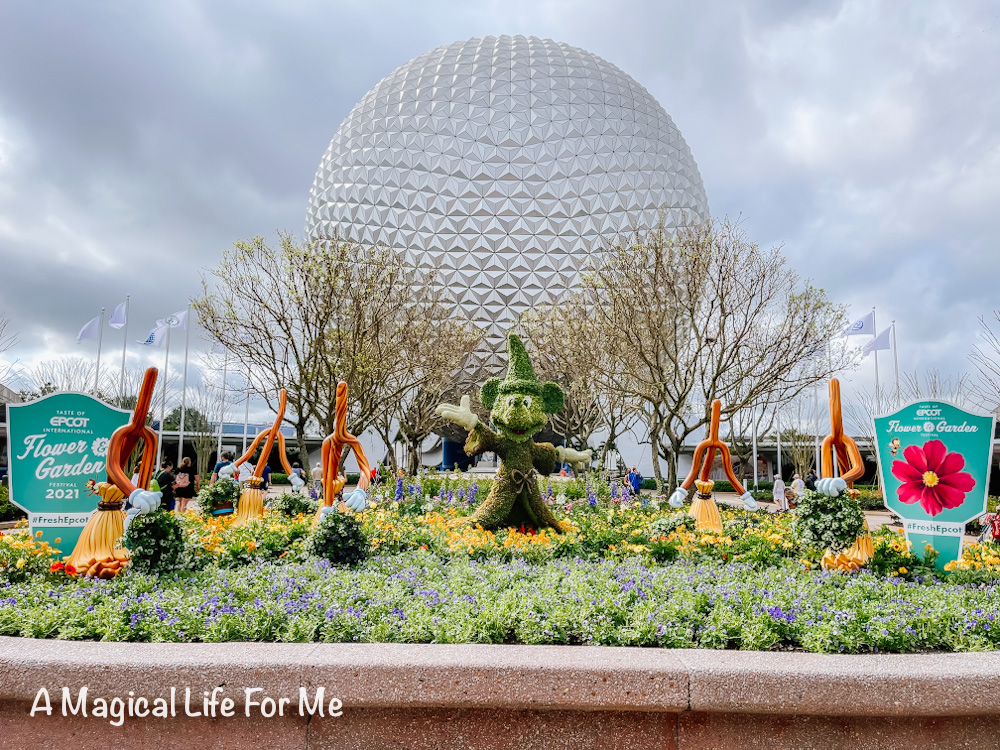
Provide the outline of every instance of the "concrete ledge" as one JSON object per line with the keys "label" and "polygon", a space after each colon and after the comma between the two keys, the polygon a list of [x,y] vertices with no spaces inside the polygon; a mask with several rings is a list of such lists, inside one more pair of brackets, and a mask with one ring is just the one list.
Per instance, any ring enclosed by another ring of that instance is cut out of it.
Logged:
{"label": "concrete ledge", "polygon": [[[791,747],[909,747],[927,740],[952,747],[994,744],[1000,682],[1000,653],[858,656],[590,647],[366,644],[141,644],[49,641],[0,637],[0,747],[56,747],[72,734],[79,747],[132,747],[155,736],[157,747],[188,747],[196,739],[201,746],[294,748],[427,747],[751,747],[760,743]],[[74,701],[86,685],[89,699],[169,698],[173,687],[177,716],[164,719],[126,717],[119,728],[104,718],[59,715],[64,686]],[[184,715],[185,690],[190,688],[192,713],[202,712],[204,691],[232,699],[234,717]],[[338,697],[344,706],[340,717],[299,714],[300,689],[312,702],[321,686],[326,700]],[[283,715],[263,716],[259,704],[247,704],[246,689],[259,688],[252,699],[287,699]],[[54,713],[28,716],[41,687],[49,690]],[[859,736],[882,737],[872,745],[857,741]]]}

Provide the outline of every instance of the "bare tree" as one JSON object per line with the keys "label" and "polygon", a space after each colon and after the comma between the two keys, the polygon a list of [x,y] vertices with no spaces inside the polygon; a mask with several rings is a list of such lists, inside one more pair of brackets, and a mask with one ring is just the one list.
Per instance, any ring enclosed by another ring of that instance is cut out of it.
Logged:
{"label": "bare tree", "polygon": [[288,233],[281,233],[279,247],[273,249],[261,237],[239,242],[224,253],[222,262],[204,281],[204,296],[193,303],[203,325],[215,340],[224,345],[252,388],[274,407],[279,389],[287,389],[289,421],[295,427],[301,458],[306,461],[305,431],[312,418],[326,435],[334,430],[337,381],[344,380],[350,388],[348,430],[360,435],[413,388],[421,386],[436,371],[425,363],[437,355],[426,345],[432,336],[447,336],[463,324],[453,318],[432,276],[419,277],[405,268],[396,250],[330,238],[301,246]]}
{"label": "bare tree", "polygon": [[[975,390],[983,406],[993,413],[997,413],[1000,408],[1000,337],[983,316],[980,321],[982,344],[975,346],[970,358],[977,368],[979,375]],[[1000,310],[994,310],[994,316],[996,324],[1000,324]]]}
{"label": "bare tree", "polygon": [[627,425],[627,412],[617,394],[601,388],[600,372],[609,357],[621,355],[616,351],[610,351],[594,337],[589,325],[589,317],[580,295],[573,294],[555,303],[536,308],[521,316],[520,325],[534,351],[531,359],[540,378],[558,383],[564,389],[565,405],[562,411],[549,417],[551,429],[565,440],[567,445],[581,450],[586,448],[592,435],[601,429],[610,432],[598,462],[602,464],[607,451]]}
{"label": "bare tree", "polygon": [[[0,355],[11,349],[18,343],[18,339],[16,335],[8,330],[10,322],[9,318],[4,315],[0,314]],[[0,384],[6,381],[13,369],[12,364],[0,362]]]}
{"label": "bare tree", "polygon": [[38,362],[23,374],[28,386],[20,394],[25,401],[58,392],[87,392],[93,389],[96,371],[96,362],[82,357],[74,356]]}
{"label": "bare tree", "polygon": [[[470,356],[483,334],[457,317],[431,326],[418,325],[402,330],[400,335],[416,336],[416,340],[409,342],[400,341],[400,350],[411,352],[408,369],[397,374],[400,380],[396,387],[396,396],[382,413],[378,422],[386,446],[392,445],[391,424],[398,425],[398,436],[407,445],[408,471],[412,475],[418,472],[422,445],[431,434],[444,432],[447,424],[434,410],[441,403],[456,399],[462,395],[463,375],[468,369]],[[391,460],[396,470],[394,453],[390,451]]]}
{"label": "bare tree", "polygon": [[756,433],[758,445],[764,437],[772,432],[777,421],[776,410],[772,405],[762,408],[750,408],[731,414],[727,422],[727,441],[734,464],[734,471],[739,479],[745,483],[754,477],[756,469],[753,463],[754,444],[753,437]]}
{"label": "bare tree", "polygon": [[778,247],[764,252],[736,226],[728,222],[695,225],[671,237],[661,223],[649,231],[638,230],[609,247],[583,278],[588,309],[593,313],[596,336],[630,353],[612,360],[604,375],[604,386],[641,405],[648,425],[655,476],[662,487],[661,459],[668,459],[670,484],[676,482],[676,458],[686,437],[708,424],[713,400],[721,400],[725,418],[749,408],[766,409],[788,402],[813,383],[850,364],[851,356],[840,346],[826,358],[810,357],[845,325],[844,309],[828,300],[824,291],[801,279],[787,264]]}

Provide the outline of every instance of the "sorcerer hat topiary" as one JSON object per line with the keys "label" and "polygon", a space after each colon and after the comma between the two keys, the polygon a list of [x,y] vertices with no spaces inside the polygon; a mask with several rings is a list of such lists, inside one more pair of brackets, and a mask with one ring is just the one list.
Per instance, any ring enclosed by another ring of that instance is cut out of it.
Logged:
{"label": "sorcerer hat topiary", "polygon": [[495,377],[486,381],[481,390],[481,400],[485,408],[492,410],[498,396],[514,393],[541,396],[543,400],[544,412],[555,413],[561,410],[564,404],[564,396],[560,387],[552,382],[540,383],[536,375],[523,343],[517,335],[508,333],[508,350],[509,358],[507,374],[503,380]]}

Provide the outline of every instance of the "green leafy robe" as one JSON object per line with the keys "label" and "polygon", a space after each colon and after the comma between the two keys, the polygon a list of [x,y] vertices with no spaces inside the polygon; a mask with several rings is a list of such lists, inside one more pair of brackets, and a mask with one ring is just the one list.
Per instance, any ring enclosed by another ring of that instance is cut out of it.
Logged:
{"label": "green leafy robe", "polygon": [[559,521],[543,501],[537,477],[550,475],[556,467],[556,449],[551,443],[515,442],[506,438],[480,423],[469,434],[464,450],[470,457],[487,452],[495,452],[501,461],[494,483],[486,499],[471,517],[471,521],[489,529],[507,526],[533,528],[551,527],[559,532]]}

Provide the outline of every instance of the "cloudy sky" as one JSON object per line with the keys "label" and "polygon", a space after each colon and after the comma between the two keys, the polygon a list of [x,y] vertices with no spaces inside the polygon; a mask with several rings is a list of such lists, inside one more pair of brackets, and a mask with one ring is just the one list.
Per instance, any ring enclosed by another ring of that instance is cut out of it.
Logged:
{"label": "cloudy sky", "polygon": [[[980,318],[1000,306],[1000,85],[998,7],[994,2],[692,2],[658,0],[346,2],[311,0],[182,0],[154,3],[7,0],[0,5],[0,310],[21,342],[6,355],[22,365],[64,354],[94,355],[96,342],[75,343],[75,334],[88,319],[132,294],[131,339],[143,337],[155,319],[180,309],[200,290],[200,275],[235,239],[303,230],[308,192],[322,154],[350,108],[381,78],[422,52],[460,39],[502,33],[547,37],[592,51],[627,71],[660,101],[683,133],[698,163],[715,216],[741,217],[749,234],[763,244],[783,244],[791,264],[860,316],[876,305],[880,327],[896,319],[901,370],[967,372]],[[107,331],[105,355],[120,356],[122,332]],[[871,358],[849,379],[870,383]],[[135,345],[129,358],[137,366],[144,356]]]}

